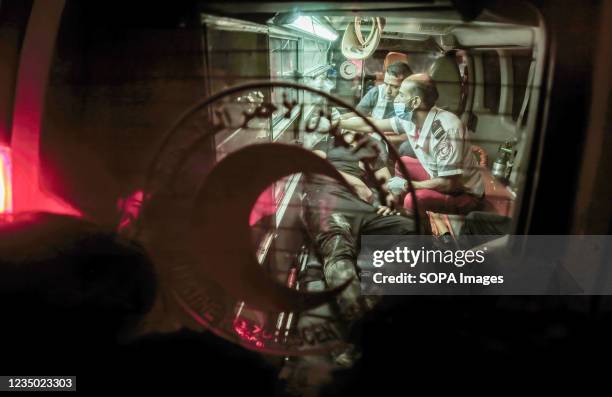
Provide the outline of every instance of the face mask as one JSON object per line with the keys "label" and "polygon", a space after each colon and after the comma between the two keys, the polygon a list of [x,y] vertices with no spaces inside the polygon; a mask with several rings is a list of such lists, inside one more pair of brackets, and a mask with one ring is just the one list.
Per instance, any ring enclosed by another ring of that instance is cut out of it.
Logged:
{"label": "face mask", "polygon": [[407,110],[406,105],[406,103],[402,102],[394,102],[394,111],[396,116],[403,119],[407,120],[411,120],[412,116],[412,112],[411,110]]}
{"label": "face mask", "polygon": [[398,117],[402,117],[405,111],[406,105],[405,103],[401,102],[395,102],[393,103],[395,115]]}

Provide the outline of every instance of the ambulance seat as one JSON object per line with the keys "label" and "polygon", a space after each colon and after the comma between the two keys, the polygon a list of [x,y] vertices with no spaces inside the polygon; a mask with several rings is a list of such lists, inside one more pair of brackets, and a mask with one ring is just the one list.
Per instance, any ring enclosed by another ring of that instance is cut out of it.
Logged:
{"label": "ambulance seat", "polygon": [[[485,195],[483,206],[479,211],[488,212],[507,217],[512,215],[514,204],[514,199],[504,184],[494,177],[488,167],[488,160],[486,151],[477,145],[472,145],[472,154],[477,158],[483,180]],[[431,211],[427,211],[433,234],[437,235],[440,228],[440,224],[444,224],[446,229],[454,236],[458,235],[465,219],[465,215],[438,213]],[[399,169],[396,164],[395,175],[399,175]]]}
{"label": "ambulance seat", "polygon": [[463,110],[462,97],[462,80],[457,62],[453,53],[449,53],[436,59],[430,68],[429,74],[436,84],[439,96],[435,106],[452,112],[460,117]]}
{"label": "ambulance seat", "polygon": [[382,84],[384,81],[384,77],[387,67],[393,63],[398,62],[403,62],[409,65],[408,60],[409,58],[407,54],[396,52],[389,52],[386,56],[384,62],[382,71],[376,73],[376,80],[375,84],[378,85]]}

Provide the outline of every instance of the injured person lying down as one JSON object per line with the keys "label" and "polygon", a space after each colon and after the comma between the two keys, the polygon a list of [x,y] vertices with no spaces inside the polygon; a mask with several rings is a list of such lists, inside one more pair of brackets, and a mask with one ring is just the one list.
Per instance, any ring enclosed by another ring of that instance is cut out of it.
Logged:
{"label": "injured person lying down", "polygon": [[374,299],[360,296],[360,284],[356,265],[361,235],[402,235],[415,233],[415,224],[412,218],[402,215],[388,206],[389,202],[377,203],[377,195],[372,192],[364,162],[370,166],[376,178],[383,181],[389,178],[390,174],[379,154],[372,146],[367,145],[356,150],[355,134],[351,132],[344,132],[343,136],[349,147],[341,146],[332,135],[328,135],[311,149],[317,154],[328,160],[354,189],[357,195],[346,187],[325,177],[312,176],[307,179],[304,190],[304,220],[323,261],[324,275],[328,287],[336,287],[353,277],[353,282],[339,295],[338,304],[341,318],[349,323],[357,319],[373,305]]}

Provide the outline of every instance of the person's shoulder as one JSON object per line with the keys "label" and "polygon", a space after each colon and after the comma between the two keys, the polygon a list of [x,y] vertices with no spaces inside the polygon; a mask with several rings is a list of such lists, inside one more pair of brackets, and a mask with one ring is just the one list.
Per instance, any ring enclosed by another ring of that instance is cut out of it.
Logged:
{"label": "person's shoulder", "polygon": [[356,108],[361,111],[365,111],[370,112],[375,105],[378,99],[378,89],[376,85],[366,92],[366,93],[361,99],[357,105]]}
{"label": "person's shoulder", "polygon": [[368,93],[370,92],[378,94],[379,90],[380,90],[382,85],[380,84],[375,84],[377,85],[373,85],[368,91]]}
{"label": "person's shoulder", "polygon": [[377,85],[375,85],[368,90],[365,95],[367,97],[377,97],[379,94],[379,86]]}
{"label": "person's shoulder", "polygon": [[463,123],[459,117],[453,113],[449,111],[439,108],[435,108],[437,113],[436,114],[435,120],[438,120],[442,128],[448,131],[453,130],[459,130],[463,128]]}

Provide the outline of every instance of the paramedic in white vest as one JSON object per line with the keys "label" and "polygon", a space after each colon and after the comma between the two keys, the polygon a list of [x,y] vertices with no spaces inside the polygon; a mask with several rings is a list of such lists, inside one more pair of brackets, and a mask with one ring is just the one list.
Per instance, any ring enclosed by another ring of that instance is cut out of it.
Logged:
{"label": "paramedic in white vest", "polygon": [[[428,210],[436,212],[465,214],[477,210],[481,207],[484,194],[484,186],[482,176],[476,159],[472,152],[466,129],[462,122],[456,115],[435,106],[438,95],[435,83],[427,74],[414,74],[405,79],[394,102],[394,116],[383,120],[370,119],[382,131],[391,129],[399,134],[406,134],[408,139],[400,148],[401,161],[405,164],[413,181],[420,214],[423,215]],[[404,194],[404,207],[409,212],[413,212],[414,208],[411,195],[407,194],[407,181],[396,175],[387,182],[387,187],[391,192]],[[355,117],[350,119],[340,121],[340,128],[369,133],[371,129],[362,118]]]}
{"label": "paramedic in white vest", "polygon": [[[412,74],[410,67],[405,62],[395,62],[388,66],[385,72],[383,83],[371,88],[355,108],[364,114],[378,120],[388,119],[394,116],[393,102],[399,91],[401,84],[404,79]],[[380,142],[381,155],[381,159],[386,163],[388,156],[388,150],[379,138],[377,134],[371,134],[371,137]],[[349,119],[358,115],[353,112],[342,114],[341,119]],[[383,130],[383,132],[392,130]]]}

